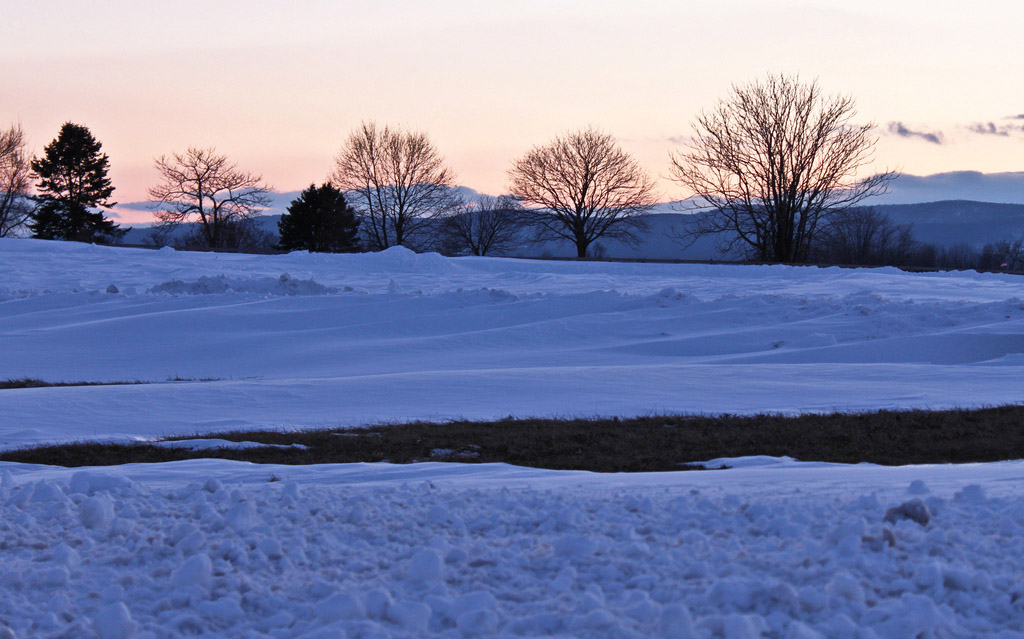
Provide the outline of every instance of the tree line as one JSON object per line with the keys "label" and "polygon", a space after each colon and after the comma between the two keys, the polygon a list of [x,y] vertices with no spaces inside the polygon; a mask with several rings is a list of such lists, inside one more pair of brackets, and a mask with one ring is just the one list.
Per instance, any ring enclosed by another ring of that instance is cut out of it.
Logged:
{"label": "tree line", "polygon": [[[657,196],[653,179],[609,134],[591,127],[571,132],[532,148],[508,168],[508,195],[465,201],[443,156],[425,133],[365,121],[345,139],[327,181],[307,187],[280,219],[277,248],[285,250],[337,251],[380,250],[395,246],[455,254],[488,255],[508,252],[527,241],[566,240],[581,258],[598,250],[597,239],[612,239],[633,245],[640,241]],[[848,96],[823,94],[817,83],[774,74],[760,81],[734,86],[730,95],[696,117],[686,149],[669,154],[669,178],[695,194],[681,205],[693,215],[671,233],[684,247],[703,236],[715,236],[722,252],[762,262],[933,265],[967,262],[962,250],[929,248],[914,241],[911,227],[895,224],[862,202],[885,191],[895,171],[869,172],[875,144],[872,124],[855,124],[855,102]],[[106,155],[87,127],[67,122],[39,158],[29,158],[20,126],[0,133],[0,237],[27,228],[38,238],[114,242],[126,232],[101,213],[114,205]],[[191,147],[155,159],[159,182],[148,191],[158,222],[150,238],[155,243],[169,242],[179,225],[190,223],[190,233],[174,240],[183,245],[251,250],[273,248],[272,238],[253,221],[269,205],[271,188],[259,174],[244,171],[213,147]],[[1013,252],[1009,243],[972,258],[978,264],[1002,260]]]}

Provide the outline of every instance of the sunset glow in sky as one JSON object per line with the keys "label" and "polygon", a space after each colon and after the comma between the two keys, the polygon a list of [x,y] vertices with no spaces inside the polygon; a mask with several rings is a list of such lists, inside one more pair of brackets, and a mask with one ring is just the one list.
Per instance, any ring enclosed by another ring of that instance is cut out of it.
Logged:
{"label": "sunset glow in sky", "polygon": [[[66,120],[89,126],[109,154],[116,201],[142,200],[157,178],[152,158],[193,145],[214,146],[280,190],[295,190],[326,177],[344,137],[364,118],[428,131],[463,184],[484,192],[504,192],[508,164],[528,149],[570,129],[593,124],[615,135],[655,176],[666,176],[668,155],[700,109],[714,105],[732,86],[778,71],[818,80],[827,92],[854,95],[862,118],[879,124],[878,166],[918,174],[968,169],[990,172],[1024,170],[1024,119],[1011,117],[1024,113],[1024,4],[991,0],[972,9],[959,0],[827,2],[732,0],[709,2],[595,0],[490,2],[478,0],[398,1],[264,1],[90,2],[14,0],[6,6],[0,34],[1,125],[20,120],[37,154]],[[663,198],[686,195],[662,178]]]}

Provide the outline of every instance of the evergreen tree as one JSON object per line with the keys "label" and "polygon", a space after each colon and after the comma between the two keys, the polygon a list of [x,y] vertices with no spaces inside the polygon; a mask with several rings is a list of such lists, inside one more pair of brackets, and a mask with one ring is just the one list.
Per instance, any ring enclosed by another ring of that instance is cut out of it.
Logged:
{"label": "evergreen tree", "polygon": [[342,192],[330,184],[326,183],[319,187],[313,184],[302,192],[298,198],[292,201],[279,222],[280,238],[278,248],[285,250],[306,250],[314,252],[355,252],[361,250],[358,235],[359,222],[353,210],[347,203]]}
{"label": "evergreen tree", "polygon": [[93,136],[87,127],[67,122],[62,126],[56,139],[45,147],[43,156],[32,161],[31,167],[39,178],[37,187],[40,194],[34,198],[39,205],[33,215],[32,229],[36,238],[72,240],[91,242],[118,239],[126,233],[95,207],[112,207],[115,203],[108,201],[114,190],[108,175],[109,165],[108,155],[101,153],[101,144]]}

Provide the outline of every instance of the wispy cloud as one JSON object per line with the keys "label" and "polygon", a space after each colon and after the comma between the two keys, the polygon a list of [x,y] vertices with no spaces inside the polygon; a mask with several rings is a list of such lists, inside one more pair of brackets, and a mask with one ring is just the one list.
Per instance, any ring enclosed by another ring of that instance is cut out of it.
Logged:
{"label": "wispy cloud", "polygon": [[989,135],[1007,137],[1013,133],[1018,133],[1024,131],[1024,125],[1012,124],[996,124],[992,121],[985,123],[976,123],[968,125],[966,128],[973,133],[981,135]]}
{"label": "wispy cloud", "polygon": [[944,142],[942,132],[931,132],[915,130],[909,128],[903,122],[897,121],[893,121],[888,124],[888,132],[893,135],[906,138],[917,138],[933,144],[940,145]]}
{"label": "wispy cloud", "polygon": [[688,143],[692,141],[692,137],[684,135],[674,135],[665,139],[669,142],[676,145],[683,145]]}
{"label": "wispy cloud", "polygon": [[[997,125],[991,121],[986,123],[976,123],[968,125],[966,128],[973,133],[981,135],[990,135],[1008,137],[1011,127],[1003,125]],[[1015,129],[1018,127],[1012,127]]]}
{"label": "wispy cloud", "polygon": [[[972,133],[979,135],[983,135],[1005,137],[1015,134],[1024,133],[1024,124],[998,124],[991,122],[977,123],[966,125],[965,128]],[[1024,120],[1024,116],[1018,116],[1012,119],[1020,119]]]}
{"label": "wispy cloud", "polygon": [[1024,120],[1024,113],[1020,114],[1007,116],[1003,119],[1018,120]]}

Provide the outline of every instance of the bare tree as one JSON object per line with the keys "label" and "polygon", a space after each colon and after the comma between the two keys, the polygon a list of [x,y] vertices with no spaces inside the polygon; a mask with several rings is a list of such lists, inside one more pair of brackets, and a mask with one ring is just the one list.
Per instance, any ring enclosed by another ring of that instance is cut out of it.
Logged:
{"label": "bare tree", "polygon": [[524,224],[523,208],[512,196],[493,197],[489,196],[482,196],[468,204],[465,209],[444,219],[441,227],[443,251],[447,254],[466,254],[480,256],[507,253],[521,243]]}
{"label": "bare tree", "polygon": [[838,264],[863,265],[883,265],[900,266],[909,264],[918,248],[917,242],[913,238],[912,226],[908,224],[896,224],[886,215],[873,208],[857,207],[838,212],[830,217],[826,226],[818,235],[812,248],[812,257],[817,261]]}
{"label": "bare tree", "polygon": [[815,237],[831,214],[850,208],[870,196],[886,192],[886,183],[897,175],[891,171],[860,178],[859,173],[870,161],[875,146],[871,124],[857,125],[851,123],[856,114],[853,99],[842,96],[824,96],[816,82],[805,84],[795,77],[779,75],[745,86],[734,87],[732,94],[713,109],[699,114],[693,126],[695,132],[688,149],[671,157],[672,178],[694,193],[700,206],[705,209],[680,235],[690,242],[701,236],[718,233],[720,250],[727,251],[739,246],[752,258],[764,261],[806,262]]}
{"label": "bare tree", "polygon": [[370,122],[365,122],[350,134],[336,159],[331,181],[335,187],[346,193],[346,199],[362,218],[362,229],[371,250],[382,250],[392,246],[405,246],[418,251],[432,248],[436,238],[437,219],[449,215],[460,207],[462,202],[454,189],[454,175],[426,133],[404,131]]}
{"label": "bare tree", "polygon": [[170,207],[156,212],[156,218],[162,222],[160,232],[167,234],[178,225],[189,222],[197,223],[196,232],[192,234],[190,243],[211,248],[246,248],[261,235],[251,220],[270,204],[269,187],[263,183],[260,175],[239,171],[236,164],[212,148],[189,147],[185,152],[157,158],[155,164],[162,182],[149,190],[150,198],[159,205]]}
{"label": "bare tree", "polygon": [[998,267],[1012,271],[1016,271],[1024,269],[1024,237],[1019,237],[1011,241],[1002,241],[997,244],[997,250],[1002,253],[1002,261]]}
{"label": "bare tree", "polygon": [[957,270],[969,270],[977,268],[979,255],[968,242],[960,242],[955,244],[942,247],[939,251],[936,260],[936,267]]}
{"label": "bare tree", "polygon": [[12,236],[18,233],[20,229],[26,228],[31,219],[33,208],[29,195],[32,178],[30,163],[31,159],[26,150],[26,140],[20,125],[12,125],[5,131],[0,131],[0,237]]}
{"label": "bare tree", "polygon": [[540,239],[565,239],[575,243],[578,257],[585,257],[592,242],[604,236],[635,245],[646,226],[643,216],[656,201],[653,181],[632,157],[620,149],[612,136],[592,128],[588,128],[558,137],[547,145],[535,147],[517,161],[509,171],[512,195],[530,208],[530,219],[539,231]]}
{"label": "bare tree", "polygon": [[1012,240],[1002,240],[995,243],[986,244],[983,248],[978,265],[979,269],[990,270],[1018,271],[1024,268],[1024,235]]}

